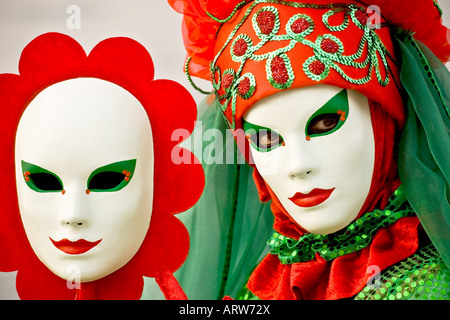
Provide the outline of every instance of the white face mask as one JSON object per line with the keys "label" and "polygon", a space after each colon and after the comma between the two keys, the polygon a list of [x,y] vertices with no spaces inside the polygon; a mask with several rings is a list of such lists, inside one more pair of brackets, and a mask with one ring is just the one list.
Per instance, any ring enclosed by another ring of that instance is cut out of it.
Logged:
{"label": "white face mask", "polygon": [[273,191],[289,215],[304,229],[313,234],[329,234],[344,228],[357,217],[369,193],[374,168],[375,152],[374,138],[368,101],[366,97],[356,91],[325,85],[287,90],[258,101],[244,117],[244,128],[252,146],[251,151],[256,167],[263,178]]}
{"label": "white face mask", "polygon": [[43,90],[29,105],[20,120],[16,137],[15,161],[17,190],[21,215],[27,236],[36,255],[50,270],[61,278],[84,282],[100,279],[124,266],[135,254],[145,238],[151,218],[153,199],[153,177],[154,167],[152,130],[146,113],[140,102],[126,90],[110,82],[92,78],[79,78],[58,83]]}

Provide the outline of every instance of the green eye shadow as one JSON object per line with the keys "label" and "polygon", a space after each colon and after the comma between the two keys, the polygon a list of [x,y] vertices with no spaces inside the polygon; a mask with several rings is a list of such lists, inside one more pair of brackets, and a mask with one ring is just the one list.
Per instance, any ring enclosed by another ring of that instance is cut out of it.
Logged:
{"label": "green eye shadow", "polygon": [[29,188],[37,192],[43,193],[58,192],[63,192],[63,184],[60,178],[54,173],[41,167],[31,163],[22,160],[21,164],[23,175],[25,182]]}
{"label": "green eye shadow", "polygon": [[124,188],[131,180],[134,174],[136,163],[136,159],[131,159],[133,160],[129,160],[112,163],[101,167],[93,171],[90,175],[87,182],[87,193],[92,192],[111,192],[120,190]]}
{"label": "green eye shadow", "polygon": [[[313,137],[322,136],[330,134],[338,130],[345,122],[348,116],[349,112],[349,107],[347,90],[344,89],[334,96],[326,103],[313,114],[309,119],[306,124],[305,130],[305,134],[308,140]],[[336,115],[339,119],[336,126],[331,130],[323,133],[311,134],[308,130],[310,127],[310,125],[316,118],[327,114]]]}
{"label": "green eye shadow", "polygon": [[[260,152],[269,152],[275,149],[284,144],[284,140],[282,136],[275,131],[269,128],[253,124],[242,119],[243,127],[245,133],[249,141],[251,146]],[[265,146],[260,143],[260,139],[269,135],[275,138],[276,143],[272,144],[268,147]]]}

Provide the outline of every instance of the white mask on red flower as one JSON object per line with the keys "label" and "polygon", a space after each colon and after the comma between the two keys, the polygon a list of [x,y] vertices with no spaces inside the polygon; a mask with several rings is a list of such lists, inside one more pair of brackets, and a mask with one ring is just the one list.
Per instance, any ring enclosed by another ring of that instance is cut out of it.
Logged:
{"label": "white mask on red flower", "polygon": [[147,114],[139,101],[125,89],[110,82],[93,78],[78,78],[57,83],[45,89],[33,99],[23,114],[17,130],[15,155],[16,179],[20,211],[27,236],[36,255],[52,272],[64,279],[73,277],[74,270],[78,270],[81,282],[93,281],[104,277],[121,268],[135,255],[142,243],[149,227],[153,202],[153,147],[152,130]]}

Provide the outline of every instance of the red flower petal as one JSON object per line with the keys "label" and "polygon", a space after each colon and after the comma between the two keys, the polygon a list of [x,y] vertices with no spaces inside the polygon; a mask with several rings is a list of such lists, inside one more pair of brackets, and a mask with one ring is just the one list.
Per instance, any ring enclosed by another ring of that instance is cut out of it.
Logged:
{"label": "red flower petal", "polygon": [[288,81],[289,77],[287,69],[285,65],[284,59],[278,56],[272,60],[271,66],[272,76],[272,77],[275,82],[279,84],[284,84]]}
{"label": "red flower petal", "polygon": [[274,27],[275,23],[275,18],[276,18],[274,13],[270,11],[261,11],[257,16],[256,21],[259,27],[261,32],[266,35],[269,35],[272,31]]}
{"label": "red flower petal", "polygon": [[366,25],[369,17],[368,18],[368,14],[364,11],[360,10],[358,10],[355,12],[355,16],[358,21],[363,25]]}
{"label": "red flower petal", "polygon": [[233,74],[227,73],[223,75],[222,82],[222,86],[224,89],[228,89],[231,85],[234,79],[234,78]]}
{"label": "red flower petal", "polygon": [[339,45],[334,41],[330,39],[323,39],[321,43],[321,49],[328,53],[332,53],[333,54],[339,51]]}
{"label": "red flower petal", "polygon": [[239,83],[238,88],[238,93],[242,96],[243,96],[249,92],[251,86],[249,78],[245,78]]}
{"label": "red flower petal", "polygon": [[233,48],[233,54],[239,57],[244,55],[246,52],[248,48],[248,46],[247,42],[243,39],[241,38],[236,41]]}
{"label": "red flower petal", "polygon": [[325,66],[321,61],[315,60],[309,65],[309,69],[313,74],[317,75],[321,75],[325,70]]}
{"label": "red flower petal", "polygon": [[291,26],[291,30],[295,33],[299,33],[303,32],[309,28],[310,26],[309,22],[305,19],[303,18],[298,18],[300,19],[295,20]]}

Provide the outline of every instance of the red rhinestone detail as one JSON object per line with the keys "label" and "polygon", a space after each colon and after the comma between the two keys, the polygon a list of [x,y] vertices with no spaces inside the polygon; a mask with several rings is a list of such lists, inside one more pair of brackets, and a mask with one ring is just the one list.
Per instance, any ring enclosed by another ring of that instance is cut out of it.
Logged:
{"label": "red rhinestone detail", "polygon": [[321,43],[321,49],[328,53],[332,53],[333,54],[339,51],[339,48],[338,44],[334,41],[330,39],[323,39]]}
{"label": "red rhinestone detail", "polygon": [[227,73],[226,72],[223,76],[222,81],[222,85],[224,89],[228,89],[231,85],[234,79],[234,78],[233,74]]}
{"label": "red rhinestone detail", "polygon": [[303,32],[309,28],[310,26],[309,22],[305,19],[303,18],[298,18],[300,19],[295,20],[291,26],[291,30],[295,33],[299,33]]}
{"label": "red rhinestone detail", "polygon": [[357,10],[355,13],[355,16],[358,21],[363,25],[366,25],[369,18],[367,13],[366,12],[361,10]]}
{"label": "red rhinestone detail", "polygon": [[272,77],[275,82],[279,84],[284,84],[288,81],[289,77],[288,72],[285,65],[284,59],[278,56],[272,60],[271,65]]}
{"label": "red rhinestone detail", "polygon": [[315,60],[309,65],[309,69],[313,74],[317,75],[321,75],[325,70],[325,66],[321,61]]}
{"label": "red rhinestone detail", "polygon": [[250,80],[249,78],[245,78],[239,83],[238,88],[238,93],[242,96],[246,95],[250,89],[251,83],[250,85]]}
{"label": "red rhinestone detail", "polygon": [[233,54],[239,57],[244,55],[246,52],[248,48],[248,46],[247,42],[243,39],[238,39],[235,43],[233,49]]}
{"label": "red rhinestone detail", "polygon": [[256,21],[259,27],[261,32],[266,35],[269,35],[272,31],[274,27],[275,22],[275,18],[276,18],[274,13],[270,11],[261,11],[257,16]]}

